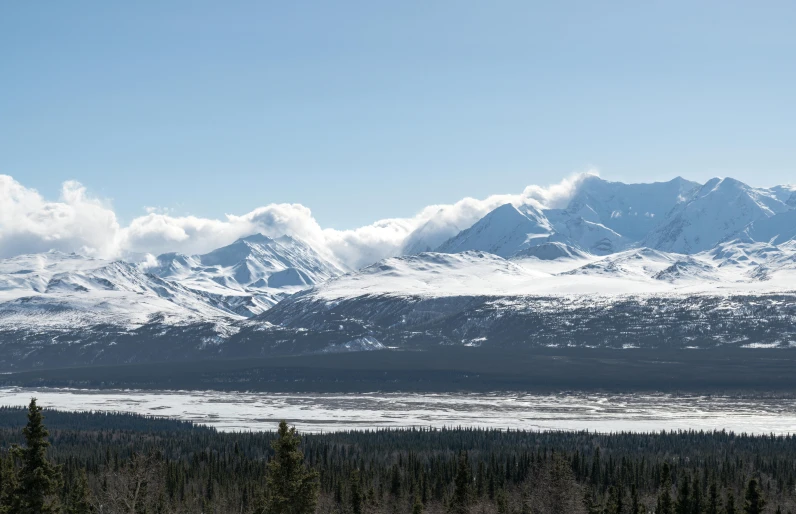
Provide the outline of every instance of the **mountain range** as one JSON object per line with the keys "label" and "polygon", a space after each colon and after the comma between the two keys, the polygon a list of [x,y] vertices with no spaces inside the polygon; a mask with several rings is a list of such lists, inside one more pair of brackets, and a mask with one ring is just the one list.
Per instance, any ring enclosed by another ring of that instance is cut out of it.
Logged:
{"label": "mountain range", "polygon": [[[734,344],[779,346],[795,344],[796,266],[796,185],[757,189],[727,177],[700,184],[679,178],[663,183],[627,184],[589,177],[580,182],[565,206],[555,208],[531,202],[501,205],[467,228],[432,219],[406,238],[401,254],[352,271],[310,244],[288,234],[275,238],[255,234],[203,255],[167,253],[138,262],[112,261],[56,252],[19,256],[0,261],[0,367],[7,368],[316,352],[358,351],[425,344],[551,344],[552,339],[585,345],[602,330],[604,344],[631,345],[677,340],[676,344]],[[663,325],[690,318],[689,335],[651,337]],[[588,337],[562,319],[566,314],[593,327]],[[622,318],[634,311],[632,321]]]}

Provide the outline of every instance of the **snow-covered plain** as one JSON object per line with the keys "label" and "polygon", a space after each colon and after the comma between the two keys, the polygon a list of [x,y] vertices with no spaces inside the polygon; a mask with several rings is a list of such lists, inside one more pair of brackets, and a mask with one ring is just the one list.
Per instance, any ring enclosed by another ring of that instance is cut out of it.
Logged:
{"label": "snow-covered plain", "polygon": [[518,393],[464,394],[306,394],[236,393],[212,391],[155,391],[0,388],[0,405],[23,406],[34,396],[43,407],[72,411],[120,411],[187,420],[211,426],[223,431],[262,431],[275,429],[280,419],[284,419],[305,432],[324,432],[342,430],[411,427],[479,427],[536,430],[586,430],[602,432],[630,431],[649,432],[664,430],[723,430],[760,434],[792,434],[796,425],[796,397],[735,397],[713,396],[571,394],[541,395]]}

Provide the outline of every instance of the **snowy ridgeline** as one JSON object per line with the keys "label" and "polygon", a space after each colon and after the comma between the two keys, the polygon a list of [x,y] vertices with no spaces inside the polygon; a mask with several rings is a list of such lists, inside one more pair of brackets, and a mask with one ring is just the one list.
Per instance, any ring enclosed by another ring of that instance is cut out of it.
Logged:
{"label": "snowy ridgeline", "polygon": [[22,256],[0,261],[0,328],[4,366],[43,356],[45,343],[69,342],[91,360],[118,353],[116,359],[138,360],[124,345],[156,345],[159,358],[187,358],[195,354],[331,353],[420,344],[591,344],[575,322],[579,320],[600,331],[602,344],[631,346],[675,341],[667,325],[690,320],[679,342],[697,345],[729,344],[790,346],[793,320],[791,292],[796,291],[796,188],[783,186],[767,189],[753,188],[732,179],[714,179],[702,186],[682,179],[652,184],[621,184],[590,177],[581,183],[565,208],[509,204],[499,207],[465,230],[451,229],[450,239],[439,241],[440,230],[419,229],[407,239],[406,253],[351,272],[332,257],[291,236],[272,238],[256,234],[204,255],[165,254],[140,262],[108,261],[55,252]]}

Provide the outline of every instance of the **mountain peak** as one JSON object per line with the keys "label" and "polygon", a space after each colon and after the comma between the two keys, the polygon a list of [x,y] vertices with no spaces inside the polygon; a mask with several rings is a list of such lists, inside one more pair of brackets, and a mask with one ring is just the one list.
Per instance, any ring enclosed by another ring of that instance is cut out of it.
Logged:
{"label": "mountain peak", "polygon": [[728,177],[723,178],[719,177],[715,177],[705,183],[700,190],[697,196],[701,197],[712,193],[726,191],[745,191],[751,189],[749,186],[739,180]]}
{"label": "mountain peak", "polygon": [[491,211],[471,227],[461,232],[456,236],[443,243],[436,251],[446,253],[453,253],[471,250],[493,253],[502,257],[508,257],[531,245],[533,240],[540,238],[544,239],[552,233],[552,229],[547,219],[541,212],[529,205],[524,205],[519,208],[510,203],[502,205]]}
{"label": "mountain peak", "polygon": [[246,242],[260,244],[266,244],[274,241],[274,239],[261,233],[257,233],[237,239],[233,244],[236,244]]}

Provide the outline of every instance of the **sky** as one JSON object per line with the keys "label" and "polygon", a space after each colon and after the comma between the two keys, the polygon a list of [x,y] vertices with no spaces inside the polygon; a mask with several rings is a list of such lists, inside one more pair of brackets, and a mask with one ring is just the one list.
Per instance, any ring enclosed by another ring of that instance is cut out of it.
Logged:
{"label": "sky", "polygon": [[[90,228],[98,215],[124,228],[139,222],[167,223],[152,214],[197,220],[207,226],[275,205],[293,205],[286,219],[308,209],[321,230],[358,231],[381,219],[417,217],[428,206],[523,192],[528,184],[560,184],[563,178],[597,168],[605,179],[635,182],[666,180],[678,175],[697,181],[727,175],[760,187],[796,181],[794,82],[796,78],[796,3],[788,1],[616,2],[450,1],[360,2],[176,1],[107,2],[74,0],[70,2],[5,2],[0,8],[0,172],[10,177],[2,187],[28,199],[27,215],[74,202],[90,209],[72,220]],[[6,213],[0,224],[17,220]]]}

